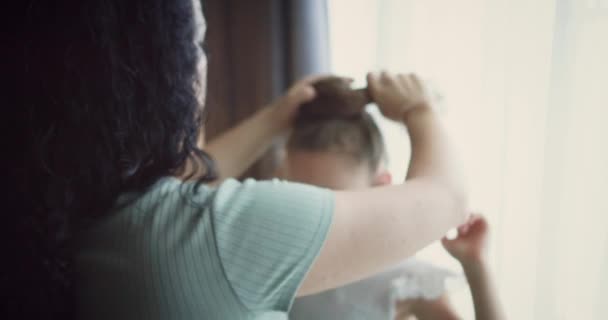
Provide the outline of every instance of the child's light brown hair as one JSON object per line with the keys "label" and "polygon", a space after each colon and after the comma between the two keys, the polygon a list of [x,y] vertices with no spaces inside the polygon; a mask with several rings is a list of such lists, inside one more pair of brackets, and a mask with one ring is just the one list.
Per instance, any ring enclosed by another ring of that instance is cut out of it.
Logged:
{"label": "child's light brown hair", "polygon": [[385,145],[380,130],[369,113],[364,111],[353,116],[345,117],[338,117],[322,119],[297,123],[287,143],[287,147],[288,151],[332,152],[349,156],[361,163],[367,163],[370,169],[374,172],[378,169],[381,162],[385,160]]}

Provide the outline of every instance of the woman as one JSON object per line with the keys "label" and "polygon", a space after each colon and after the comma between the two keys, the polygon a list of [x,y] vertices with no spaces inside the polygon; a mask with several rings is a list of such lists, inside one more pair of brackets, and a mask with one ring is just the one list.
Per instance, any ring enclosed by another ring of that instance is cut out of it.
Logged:
{"label": "woman", "polygon": [[287,133],[300,104],[315,97],[310,78],[297,84],[283,96],[229,132],[205,145],[201,128],[207,60],[200,47],[206,29],[198,0],[66,0],[52,3],[29,1],[18,18],[8,47],[14,49],[12,60],[17,75],[8,105],[14,107],[24,141],[12,154],[16,192],[12,199],[19,211],[6,213],[4,251],[11,256],[2,276],[5,309],[25,315],[63,318],[74,315],[86,319],[216,319],[283,318],[295,295],[304,295],[346,284],[393,265],[443,235],[445,231],[465,221],[464,194],[446,137],[418,78],[412,75],[370,74],[368,80],[372,96],[385,116],[407,125],[414,151],[405,184],[360,191],[336,192],[299,184],[232,180],[266,150],[275,136]]}

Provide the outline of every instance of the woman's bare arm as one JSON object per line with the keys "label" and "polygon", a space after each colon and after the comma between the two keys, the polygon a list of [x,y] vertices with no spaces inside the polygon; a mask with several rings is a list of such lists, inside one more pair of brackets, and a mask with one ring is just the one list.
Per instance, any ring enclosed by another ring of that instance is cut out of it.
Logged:
{"label": "woman's bare arm", "polygon": [[249,118],[209,142],[205,148],[215,161],[218,178],[214,183],[219,183],[228,178],[240,176],[271,147],[274,139],[284,130],[275,119],[276,113],[273,107],[265,107]]}
{"label": "woman's bare arm", "polygon": [[[314,90],[310,84],[321,77],[310,77],[298,82],[283,96],[271,104],[258,111],[253,115],[214,139],[208,142],[204,148],[215,160],[219,177],[215,182],[215,184],[232,177],[238,177],[266,152],[273,143],[275,138],[289,131],[291,124],[300,105],[314,98]],[[199,176],[195,175],[194,180]]]}
{"label": "woman's bare arm", "polygon": [[384,115],[395,120],[401,119],[408,129],[412,146],[412,157],[407,178],[403,184],[358,191],[336,192],[334,218],[325,245],[302,285],[298,295],[306,295],[352,282],[388,268],[444,235],[446,231],[464,222],[466,215],[465,193],[458,166],[453,162],[455,158],[449,140],[437,115],[432,109],[419,80],[414,76],[394,76],[385,74],[380,76],[371,75],[368,79],[371,93]]}

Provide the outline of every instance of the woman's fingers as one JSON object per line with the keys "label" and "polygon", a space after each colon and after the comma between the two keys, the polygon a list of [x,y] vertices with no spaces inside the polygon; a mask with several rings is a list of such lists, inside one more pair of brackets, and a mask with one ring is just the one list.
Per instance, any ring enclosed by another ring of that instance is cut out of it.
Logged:
{"label": "woman's fingers", "polygon": [[389,85],[393,83],[394,81],[394,76],[389,71],[383,70],[380,74],[380,79],[381,83],[385,85]]}
{"label": "woman's fingers", "polygon": [[294,87],[300,85],[308,85],[312,86],[315,82],[322,80],[326,78],[334,77],[333,75],[329,74],[315,74],[313,75],[309,75],[302,78],[296,82],[293,86]]}
{"label": "woman's fingers", "polygon": [[293,92],[287,97],[290,99],[289,103],[298,105],[307,102],[311,100],[315,97],[316,93],[314,89],[311,85],[304,85],[293,88]]}
{"label": "woman's fingers", "polygon": [[367,75],[366,79],[368,84],[368,88],[373,90],[378,88],[379,83],[380,79],[380,73],[373,71],[375,72],[369,72]]}
{"label": "woman's fingers", "polygon": [[290,88],[289,92],[285,96],[285,103],[289,106],[298,106],[313,99],[315,97],[316,93],[311,83],[307,81],[300,81]]}

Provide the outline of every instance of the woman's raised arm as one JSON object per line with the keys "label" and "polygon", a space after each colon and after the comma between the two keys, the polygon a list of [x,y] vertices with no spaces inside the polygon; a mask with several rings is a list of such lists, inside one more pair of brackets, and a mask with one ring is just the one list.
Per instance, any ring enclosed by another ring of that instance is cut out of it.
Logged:
{"label": "woman's raised arm", "polygon": [[314,98],[315,93],[311,83],[320,77],[311,77],[300,81],[290,88],[286,94],[229,130],[209,142],[204,148],[216,161],[218,177],[216,184],[230,177],[238,177],[267,151],[272,144],[274,139],[288,131],[300,105]]}

